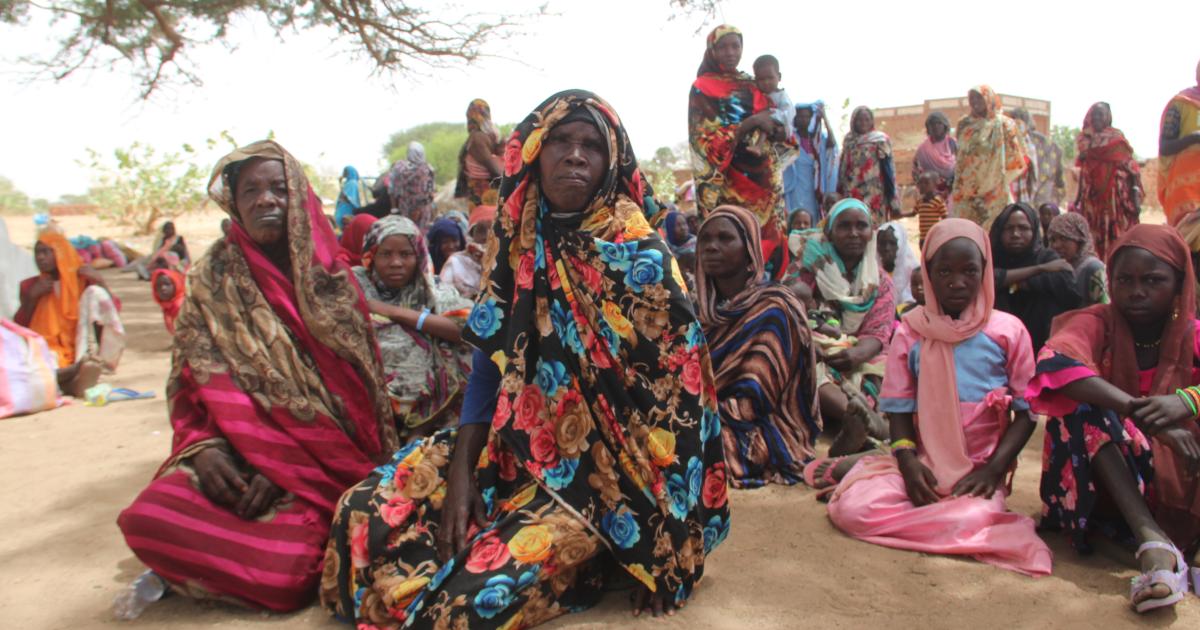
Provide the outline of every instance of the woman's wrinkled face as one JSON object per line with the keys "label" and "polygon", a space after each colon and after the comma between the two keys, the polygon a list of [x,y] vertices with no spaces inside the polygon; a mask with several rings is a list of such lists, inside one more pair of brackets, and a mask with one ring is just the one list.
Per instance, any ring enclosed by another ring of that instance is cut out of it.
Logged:
{"label": "woman's wrinkled face", "polygon": [[987,105],[983,96],[979,91],[971,90],[968,95],[969,104],[972,114],[978,117],[985,117],[987,114]]}
{"label": "woman's wrinkled face", "polygon": [[437,247],[443,259],[448,259],[452,254],[461,250],[459,238],[449,235],[440,236]]}
{"label": "woman's wrinkled face", "polygon": [[983,255],[977,245],[968,239],[960,237],[951,240],[939,247],[928,262],[930,279],[934,296],[943,312],[952,317],[956,318],[975,301],[981,286],[984,267]]}
{"label": "woman's wrinkled face", "polygon": [[1161,325],[1169,317],[1181,288],[1182,274],[1147,250],[1137,247],[1125,247],[1120,250],[1116,258],[1111,277],[1111,297],[1113,304],[1132,327]]}
{"label": "woman's wrinkled face", "polygon": [[1033,227],[1026,213],[1022,211],[1015,211],[1010,214],[1001,234],[1001,242],[1006,252],[1012,255],[1022,254],[1029,250],[1033,243]]}
{"label": "woman's wrinkled face", "polygon": [[405,235],[392,235],[382,240],[377,247],[372,263],[376,275],[388,288],[397,289],[405,287],[414,279],[417,268],[417,253],[411,238]]}
{"label": "woman's wrinkled face", "polygon": [[608,169],[608,143],[594,124],[582,121],[557,125],[544,138],[538,160],[539,178],[541,189],[552,209],[558,212],[575,213],[584,211],[589,205],[603,181],[604,176]]}
{"label": "woman's wrinkled face", "polygon": [[876,238],[877,250],[880,264],[884,269],[890,273],[894,271],[896,259],[897,259],[899,243],[895,232],[891,229],[883,229],[878,234]]}
{"label": "woman's wrinkled face", "polygon": [[1051,249],[1057,253],[1060,257],[1069,262],[1074,263],[1078,257],[1082,246],[1079,242],[1065,237],[1058,234],[1051,234],[1049,238],[1049,245]]}
{"label": "woman's wrinkled face", "polygon": [[870,113],[866,110],[859,110],[853,117],[852,125],[856,134],[864,134],[871,130],[872,122],[872,118]]}
{"label": "woman's wrinkled face", "polygon": [[850,209],[841,212],[837,217],[831,231],[831,239],[835,249],[841,258],[861,258],[864,254],[871,237],[872,227],[868,216],[860,209]]}
{"label": "woman's wrinkled face", "polygon": [[177,290],[175,284],[171,278],[165,274],[160,276],[155,280],[154,289],[156,295],[160,301],[168,301],[174,298]]}
{"label": "woman's wrinkled face", "polygon": [[947,125],[940,120],[932,120],[927,125],[927,132],[931,139],[936,142],[939,142],[944,139],[948,132]]}
{"label": "woman's wrinkled face", "polygon": [[743,51],[742,39],[740,35],[734,33],[730,33],[721,37],[714,46],[713,53],[713,57],[718,63],[722,70],[729,72],[735,71],[740,63]]}
{"label": "woman's wrinkled face", "polygon": [[702,225],[697,242],[697,252],[701,269],[710,277],[720,279],[732,277],[747,270],[750,265],[749,255],[746,245],[732,220],[724,217],[719,217]]}
{"label": "woman's wrinkled face", "polygon": [[271,246],[286,241],[286,227],[288,196],[287,183],[283,162],[279,160],[252,158],[241,170],[237,178],[234,194],[234,203],[242,224],[253,241],[260,246]]}
{"label": "woman's wrinkled face", "polygon": [[34,251],[35,264],[41,274],[54,274],[57,270],[56,258],[53,249],[39,241],[35,246]]}

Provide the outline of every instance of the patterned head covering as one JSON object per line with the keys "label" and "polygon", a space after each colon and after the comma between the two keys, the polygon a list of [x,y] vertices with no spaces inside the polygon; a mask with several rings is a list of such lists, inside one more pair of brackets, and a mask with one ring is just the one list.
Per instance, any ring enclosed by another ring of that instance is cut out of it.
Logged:
{"label": "patterned head covering", "polygon": [[831,236],[835,225],[840,215],[849,210],[856,210],[865,214],[869,224],[872,216],[869,207],[861,201],[853,198],[847,198],[837,203],[823,222],[820,230],[806,230],[798,234],[801,264],[804,268],[812,270],[822,296],[826,301],[837,303],[842,313],[842,331],[848,334],[856,334],[876,301],[880,279],[880,269],[877,252],[877,233],[872,228],[872,235],[864,250],[862,259],[856,268],[853,280],[847,279],[845,264],[833,243]]}
{"label": "patterned head covering", "polygon": [[[209,196],[234,219],[227,237],[218,241],[188,275],[189,295],[177,322],[175,366],[186,364],[203,384],[206,370],[229,370],[241,388],[267,410],[281,408],[298,418],[329,417],[351,437],[362,453],[371,458],[389,452],[396,444],[395,428],[390,421],[391,408],[384,391],[382,370],[365,303],[345,263],[338,259],[340,247],[298,160],[274,141],[260,141],[236,150],[217,162],[209,183]],[[241,166],[250,159],[277,160],[283,164],[288,190],[286,225],[290,272],[281,272],[249,236],[234,205],[232,185]],[[214,322],[245,322],[249,334],[236,335],[214,326]],[[297,344],[321,369],[319,378],[299,359]],[[273,358],[291,355],[296,358],[283,364]],[[278,334],[286,328],[291,335]]]}
{"label": "patterned head covering", "polygon": [[[986,106],[986,113],[984,118],[995,118],[1000,115],[1002,105],[1000,97],[990,86],[981,84],[972,88],[968,91],[968,95],[973,92],[980,94],[983,99]],[[969,115],[975,117],[973,110]]]}
{"label": "patterned head covering", "polygon": [[1092,238],[1087,220],[1081,214],[1073,212],[1056,215],[1051,221],[1047,230],[1050,237],[1057,236],[1076,242],[1081,246],[1075,267],[1077,269],[1091,257],[1096,257]]}
{"label": "patterned head covering", "polygon": [[433,223],[426,235],[426,240],[431,247],[430,252],[434,274],[439,273],[448,258],[442,254],[439,242],[443,237],[451,237],[457,242],[460,250],[466,247],[465,234],[461,224],[453,218],[443,217]]}
{"label": "patterned head covering", "polygon": [[715,48],[718,42],[725,36],[731,34],[737,35],[739,39],[743,38],[741,31],[736,27],[729,25],[720,25],[713,29],[706,38],[706,48],[703,60],[697,72],[697,76],[708,74],[735,75],[739,74],[737,68],[722,68],[715,57]]}
{"label": "patterned head covering", "polygon": [[[728,523],[724,462],[708,347],[684,290],[684,280],[666,246],[643,216],[644,188],[631,145],[619,118],[607,103],[589,91],[571,90],[552,95],[520,123],[507,143],[498,215],[484,260],[485,280],[462,337],[495,361],[503,375],[488,461],[511,457],[603,537],[615,558],[638,582],[681,601],[687,598],[703,570],[703,556],[723,539]],[[552,215],[538,187],[538,162],[543,141],[556,125],[579,117],[591,122],[607,141],[609,160],[603,183],[581,216],[562,218]],[[710,478],[719,494],[700,502],[696,493]],[[636,538],[621,534],[631,528],[640,533]]]}
{"label": "patterned head covering", "polygon": [[[426,242],[416,224],[411,219],[398,215],[390,215],[372,224],[363,242],[363,267],[367,269],[374,284],[385,302],[412,306],[425,305],[432,307],[434,300],[432,289],[435,285],[432,265]],[[416,254],[417,269],[413,281],[407,287],[393,288],[384,285],[375,273],[373,263],[379,245],[386,239],[393,236],[405,236],[409,238]],[[413,294],[410,299],[404,298],[409,292]]]}
{"label": "patterned head covering", "polygon": [[701,264],[696,267],[696,286],[701,323],[706,327],[723,325],[737,318],[749,307],[753,297],[765,280],[765,264],[761,243],[761,231],[757,220],[753,213],[741,207],[729,205],[722,205],[713,210],[701,225],[701,229],[719,219],[725,219],[733,224],[747,249],[751,273],[745,290],[718,309],[719,295],[713,282],[709,280]]}
{"label": "patterned head covering", "polygon": [[475,99],[470,102],[466,113],[467,125],[468,131],[487,130],[491,127],[494,128],[491,116],[490,105],[484,99]]}

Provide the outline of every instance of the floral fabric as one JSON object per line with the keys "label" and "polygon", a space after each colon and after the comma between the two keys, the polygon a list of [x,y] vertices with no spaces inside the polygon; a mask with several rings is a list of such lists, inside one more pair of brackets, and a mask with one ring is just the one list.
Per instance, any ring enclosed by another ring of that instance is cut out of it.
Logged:
{"label": "floral fabric", "polygon": [[986,114],[981,117],[970,114],[962,118],[956,128],[958,148],[952,199],[952,211],[954,216],[971,219],[988,229],[991,222],[1012,200],[1010,185],[1026,170],[1026,158],[1023,145],[1015,122],[1000,112],[1000,97],[989,86],[978,86],[971,91],[980,93],[987,106]]}
{"label": "floral fabric", "polygon": [[[468,549],[446,564],[438,562],[433,541],[439,524],[446,463],[454,456],[447,431],[396,454],[394,471],[386,466],[345,496],[337,517],[326,563],[337,568],[321,590],[324,604],[339,614],[379,626],[526,627],[595,601],[598,569],[587,561],[602,553],[641,584],[682,604],[702,575],[705,555],[723,539],[729,523],[725,471],[712,373],[704,337],[683,290],[677,264],[642,214],[643,184],[627,136],[611,106],[591,93],[574,90],[553,95],[522,122],[507,143],[500,209],[484,262],[485,279],[463,337],[496,362],[503,377],[487,445],[475,475],[489,508],[488,526],[472,534]],[[552,215],[537,188],[537,158],[549,131],[567,116],[584,116],[608,141],[609,168],[592,205],[575,218]],[[371,612],[380,597],[387,617]]]}

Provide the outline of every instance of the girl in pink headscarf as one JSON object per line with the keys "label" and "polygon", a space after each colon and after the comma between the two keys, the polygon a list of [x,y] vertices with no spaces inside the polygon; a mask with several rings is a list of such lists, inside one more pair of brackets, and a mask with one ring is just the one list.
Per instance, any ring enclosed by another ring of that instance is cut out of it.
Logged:
{"label": "girl in pink headscarf", "polygon": [[1007,511],[1005,498],[1016,458],[1035,428],[1022,395],[1035,369],[1030,337],[1018,318],[993,309],[994,286],[989,239],[980,226],[964,219],[945,219],[932,229],[924,246],[922,275],[926,288],[926,306],[914,308],[903,319],[890,346],[879,408],[890,416],[891,454],[864,456],[841,479],[829,502],[829,517],[839,529],[858,539],[890,547],[933,553],[968,555],[1003,568],[1035,576],[1050,574],[1052,554],[1036,533],[1031,517]]}

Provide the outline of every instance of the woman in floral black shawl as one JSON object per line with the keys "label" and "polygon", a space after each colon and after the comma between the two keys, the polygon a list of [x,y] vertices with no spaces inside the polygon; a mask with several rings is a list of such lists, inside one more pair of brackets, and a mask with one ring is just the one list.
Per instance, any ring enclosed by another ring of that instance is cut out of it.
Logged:
{"label": "woman in floral black shawl", "polygon": [[[730,524],[714,384],[705,340],[684,291],[678,266],[643,214],[644,185],[625,131],[611,106],[591,93],[574,90],[553,95],[524,120],[507,143],[500,209],[484,263],[487,275],[463,337],[479,348],[461,427],[407,447],[342,499],[327,555],[321,600],[338,614],[378,627],[528,627],[596,603],[613,573],[627,573],[637,585],[637,601],[667,612],[685,602],[703,573],[705,555],[725,538]],[[485,397],[498,400],[494,415],[471,410],[472,389],[488,390]],[[562,203],[564,190],[587,190],[576,208]]]}

